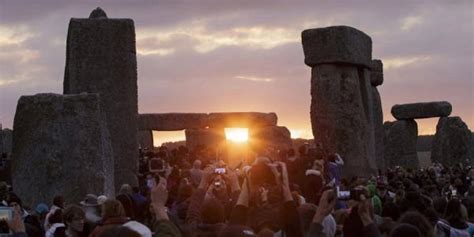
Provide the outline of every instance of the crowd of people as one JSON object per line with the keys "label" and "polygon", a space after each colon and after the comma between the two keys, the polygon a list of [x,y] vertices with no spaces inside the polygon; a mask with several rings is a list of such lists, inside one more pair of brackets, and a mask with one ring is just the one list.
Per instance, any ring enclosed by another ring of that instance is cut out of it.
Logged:
{"label": "crowd of people", "polygon": [[165,146],[156,151],[140,151],[138,186],[123,184],[116,197],[107,197],[101,194],[87,194],[80,203],[70,203],[59,194],[52,200],[52,207],[40,202],[36,207],[23,207],[21,199],[7,183],[0,183],[0,206],[11,207],[15,211],[9,220],[0,221],[0,231],[14,236],[79,237],[85,236],[96,237],[144,236],[167,237],[182,236],[186,237],[211,236],[241,237],[254,236],[293,237],[305,236],[326,237],[341,236],[346,237],[375,236],[436,237],[474,236],[474,168],[460,164],[451,168],[436,163],[425,169],[406,169],[402,167],[390,167],[375,174],[362,174],[356,177],[343,177],[344,158],[337,154],[328,154],[321,146],[311,149],[303,145],[297,150],[255,149],[255,155],[233,166],[221,154],[218,158],[214,150],[202,146],[190,152],[184,147],[170,151]]}

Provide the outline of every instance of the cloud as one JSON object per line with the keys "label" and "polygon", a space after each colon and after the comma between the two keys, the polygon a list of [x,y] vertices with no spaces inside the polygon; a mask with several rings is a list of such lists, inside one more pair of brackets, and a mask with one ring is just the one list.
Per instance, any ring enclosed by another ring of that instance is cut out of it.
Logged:
{"label": "cloud", "polygon": [[383,65],[386,70],[394,69],[410,65],[418,64],[427,62],[433,59],[432,58],[431,56],[413,56],[411,57],[403,57],[387,58],[383,60]]}
{"label": "cloud", "polygon": [[[386,119],[390,119],[390,108],[394,103],[439,100],[447,99],[453,103],[453,114],[459,115],[474,128],[473,101],[474,87],[472,79],[474,61],[472,0],[461,0],[453,2],[439,0],[421,1],[325,1],[303,0],[294,1],[274,0],[253,1],[249,0],[151,1],[146,2],[108,0],[71,2],[47,0],[39,2],[23,0],[9,1],[0,1],[0,119],[6,128],[11,126],[17,99],[23,94],[61,91],[64,72],[65,46],[68,24],[70,17],[86,17],[98,5],[106,11],[109,17],[131,18],[135,21],[137,43],[139,112],[191,112],[248,111],[277,112],[280,124],[294,130],[301,130],[311,134],[309,114],[311,69],[305,65],[300,39],[301,31],[307,28],[322,27],[333,25],[349,25],[364,31],[373,38],[373,57],[382,59],[385,66],[385,82],[380,88]],[[420,125],[420,131],[426,131]]]}
{"label": "cloud", "polygon": [[246,80],[250,81],[259,82],[271,82],[274,80],[271,78],[258,77],[252,76],[235,76],[236,79]]}
{"label": "cloud", "polygon": [[408,16],[410,17],[403,18],[402,21],[401,26],[401,30],[406,31],[410,30],[417,26],[422,24],[423,23],[423,19],[422,16]]}
{"label": "cloud", "polygon": [[[294,43],[299,42],[299,34],[295,31],[277,27],[271,28],[267,28],[262,26],[244,27],[237,27],[223,30],[215,31],[206,28],[206,22],[200,21],[188,26],[180,26],[169,29],[142,29],[137,31],[137,38],[138,46],[141,52],[141,45],[151,44],[160,45],[158,44],[172,45],[174,41],[186,40],[193,43],[192,49],[200,53],[207,53],[222,47],[230,47],[228,46],[242,47],[256,50],[259,49],[271,49],[289,43]],[[169,52],[174,52],[174,49],[159,49],[162,51]]]}

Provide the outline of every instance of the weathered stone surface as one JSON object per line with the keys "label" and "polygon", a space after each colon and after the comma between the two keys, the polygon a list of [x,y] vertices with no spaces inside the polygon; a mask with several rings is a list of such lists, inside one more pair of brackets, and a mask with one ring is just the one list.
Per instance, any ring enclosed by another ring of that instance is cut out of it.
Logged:
{"label": "weathered stone surface", "polygon": [[98,7],[91,12],[89,17],[90,19],[95,18],[107,18],[107,16],[104,10],[99,7]]}
{"label": "weathered stone surface", "polygon": [[108,126],[111,136],[115,162],[115,186],[120,187],[124,182],[133,185],[137,185],[136,177],[138,156],[137,125],[138,104],[137,99],[137,67],[134,24],[132,19],[110,19],[99,16],[103,15],[93,13],[91,19],[80,19],[74,18],[70,20],[67,40],[66,61],[64,84],[64,94],[74,94],[84,92],[99,93],[101,98],[101,106],[105,112]]}
{"label": "weathered stone surface", "polygon": [[16,194],[20,196],[25,206],[33,206],[40,202],[50,202],[55,195],[62,194],[69,203],[78,203],[87,193],[104,194],[108,196],[114,196],[113,160],[109,134],[101,108],[98,94],[61,95],[53,94],[38,94],[33,96],[22,96],[19,100],[14,120],[12,166],[13,185]]}
{"label": "weathered stone surface", "polygon": [[2,126],[2,124],[0,124],[0,155],[4,153],[9,154],[11,154],[12,150],[12,130],[7,128],[3,129]]}
{"label": "weathered stone surface", "polygon": [[441,101],[439,102],[413,103],[409,104],[397,104],[392,107],[391,112],[393,116],[398,120],[409,119],[416,119],[436,117],[445,117],[451,115],[452,107],[450,103],[446,101]]}
{"label": "weathered stone surface", "polygon": [[443,117],[439,119],[436,129],[436,133],[432,145],[431,160],[434,162],[439,162],[447,166],[453,166],[459,163],[463,163],[465,165],[473,165],[474,161],[471,152],[471,143],[472,135],[470,130],[460,117]]}
{"label": "weathered stone surface", "polygon": [[222,146],[225,142],[225,133],[223,129],[204,128],[200,129],[185,129],[186,143],[186,147],[192,150],[199,146],[203,146],[216,149]]}
{"label": "weathered stone surface", "polygon": [[370,71],[367,69],[363,69],[350,65],[322,64],[312,68],[311,93],[312,97],[311,106],[311,121],[315,142],[323,144],[328,152],[333,153],[339,153],[345,159],[345,163],[342,174],[346,176],[375,173],[377,169],[375,159],[374,134],[372,121],[373,117],[372,98],[372,93],[370,90]]}
{"label": "weathered stone surface", "polygon": [[1,123],[0,124],[0,155],[3,154],[3,149],[4,151],[3,144],[3,127]]}
{"label": "weathered stone surface", "polygon": [[330,63],[346,63],[370,67],[372,58],[372,42],[370,37],[363,32],[351,27],[345,26],[334,26],[323,28],[309,29],[302,31],[302,40],[305,59],[305,63],[309,66],[313,67],[319,64]]}
{"label": "weathered stone surface", "polygon": [[13,133],[11,129],[6,128],[1,131],[2,148],[3,147],[1,151],[2,153],[11,154],[12,152],[12,135]]}
{"label": "weathered stone surface", "polygon": [[382,61],[378,59],[375,59],[371,61],[371,67],[370,65],[371,73],[370,79],[372,86],[376,86],[375,87],[383,84],[384,79],[383,74],[383,65]]}
{"label": "weathered stone surface", "polygon": [[402,121],[388,122],[384,123],[385,135],[386,136],[384,140],[385,144],[384,151],[384,155],[386,168],[397,166],[400,166],[410,168],[419,168],[419,163],[416,150],[418,130],[417,127],[417,123],[413,120],[400,120]]}
{"label": "weathered stone surface", "polygon": [[292,148],[292,141],[290,132],[287,127],[279,126],[272,126],[270,127],[264,127],[260,128],[250,129],[249,133],[250,137],[249,142],[251,145],[251,147],[261,146],[266,147],[270,147],[281,150],[286,149]]}
{"label": "weathered stone surface", "polygon": [[153,141],[153,132],[150,130],[143,130],[138,132],[138,137],[139,145],[141,149],[153,149],[154,146]]}
{"label": "weathered stone surface", "polygon": [[375,142],[375,157],[377,168],[382,169],[385,167],[384,160],[384,135],[383,120],[383,116],[382,105],[380,95],[376,87],[372,86],[371,89],[372,94],[373,116],[373,123]]}
{"label": "weathered stone surface", "polygon": [[147,130],[168,131],[172,131],[188,129],[193,129],[203,128],[207,127],[208,123],[208,115],[204,113],[162,113],[158,114],[139,114],[138,124],[139,130]]}
{"label": "weathered stone surface", "polygon": [[274,113],[245,112],[231,112],[229,113],[210,113],[208,117],[208,126],[211,127],[221,128],[240,127],[249,128],[254,127],[277,126],[277,115]]}

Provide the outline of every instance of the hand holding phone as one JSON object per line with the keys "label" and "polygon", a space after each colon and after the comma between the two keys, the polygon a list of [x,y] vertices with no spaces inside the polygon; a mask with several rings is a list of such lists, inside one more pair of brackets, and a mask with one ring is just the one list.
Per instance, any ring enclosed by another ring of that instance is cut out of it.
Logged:
{"label": "hand holding phone", "polygon": [[225,174],[226,172],[226,168],[216,168],[214,173],[217,174]]}

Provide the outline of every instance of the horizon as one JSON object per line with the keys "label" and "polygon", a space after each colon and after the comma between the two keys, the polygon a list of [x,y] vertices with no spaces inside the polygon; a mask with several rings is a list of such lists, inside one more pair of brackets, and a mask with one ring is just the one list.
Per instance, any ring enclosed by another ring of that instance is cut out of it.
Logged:
{"label": "horizon", "polygon": [[[360,29],[372,38],[373,46],[372,58],[381,59],[384,64],[384,84],[378,87],[381,95],[385,121],[394,121],[389,109],[396,104],[449,100],[453,107],[452,116],[460,116],[472,131],[474,124],[474,82],[473,78],[474,50],[473,1],[459,1],[452,3],[441,1],[428,1],[393,3],[389,1],[357,3],[332,3],[308,1],[295,1],[290,3],[283,1],[222,1],[203,0],[198,3],[189,1],[164,2],[143,4],[124,1],[85,1],[77,3],[67,3],[49,0],[39,3],[32,1],[10,1],[2,0],[0,4],[0,122],[4,128],[12,128],[16,105],[20,96],[51,92],[61,94],[64,74],[67,29],[70,18],[87,18],[90,12],[99,5],[107,14],[109,18],[130,18],[135,21],[138,73],[138,101],[139,113],[198,112],[275,112],[278,117],[278,126],[287,126],[294,138],[312,139],[310,116],[310,78],[311,68],[305,65],[300,35],[304,29],[340,25],[347,25]],[[419,135],[435,134],[437,118],[417,119]],[[155,140],[184,138],[184,130],[162,138],[163,132],[154,132]]]}

